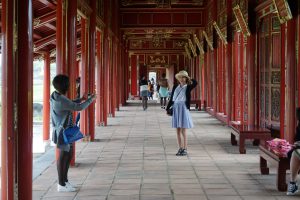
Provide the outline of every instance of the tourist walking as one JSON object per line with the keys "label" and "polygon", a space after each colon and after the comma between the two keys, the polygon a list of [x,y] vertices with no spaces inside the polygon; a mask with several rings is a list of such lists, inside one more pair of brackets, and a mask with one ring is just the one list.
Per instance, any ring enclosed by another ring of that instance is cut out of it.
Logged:
{"label": "tourist walking", "polygon": [[166,74],[164,73],[163,72],[162,77],[158,82],[159,86],[159,93],[161,108],[165,109],[166,107],[167,98],[169,93],[169,88],[168,79],[166,79]]}
{"label": "tourist walking", "polygon": [[141,99],[142,97],[142,102],[143,110],[145,111],[147,109],[148,105],[147,106],[148,94],[148,81],[147,81],[145,76],[143,75],[142,74],[140,81],[139,80],[140,94]]}

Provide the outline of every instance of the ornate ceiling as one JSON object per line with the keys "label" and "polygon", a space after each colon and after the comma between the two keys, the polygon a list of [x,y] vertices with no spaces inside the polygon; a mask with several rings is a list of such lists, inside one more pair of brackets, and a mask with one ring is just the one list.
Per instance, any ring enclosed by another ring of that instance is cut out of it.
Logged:
{"label": "ornate ceiling", "polygon": [[143,8],[147,7],[148,8],[177,8],[188,7],[192,8],[199,7],[204,7],[206,4],[206,0],[122,0],[121,3],[121,7],[126,8],[142,7]]}
{"label": "ornate ceiling", "polygon": [[198,35],[203,30],[205,17],[206,0],[122,0],[120,5],[121,27],[123,38],[128,41],[130,49],[146,50],[158,52],[164,52],[172,50],[180,50],[184,53],[184,47],[188,40],[188,39],[192,39],[194,34]]}

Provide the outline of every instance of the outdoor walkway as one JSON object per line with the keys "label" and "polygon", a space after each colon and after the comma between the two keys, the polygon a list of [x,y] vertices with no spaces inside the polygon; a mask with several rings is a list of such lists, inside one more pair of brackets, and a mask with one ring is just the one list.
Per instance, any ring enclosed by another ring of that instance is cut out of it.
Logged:
{"label": "outdoor walkway", "polygon": [[177,147],[175,130],[170,127],[170,119],[160,107],[150,106],[147,111],[142,111],[141,107],[134,106],[122,107],[114,119],[109,119],[109,127],[96,127],[96,142],[87,143],[83,142],[76,143],[76,167],[70,169],[69,176],[70,182],[77,185],[79,190],[73,193],[60,193],[56,192],[57,178],[56,165],[54,163],[33,181],[33,199],[44,199],[67,200],[71,199],[90,200],[133,200],[137,199],[146,200],[204,200],[209,199],[232,200],[245,199],[243,200],[299,199],[299,195],[295,197],[288,197],[282,192],[277,192],[275,184],[276,180],[275,168],[271,168],[270,175],[260,175],[259,164],[259,159],[257,147],[252,147],[249,142],[246,155],[240,155],[236,146],[231,147],[229,129],[211,116],[204,112],[192,111],[195,127],[188,131],[189,145],[187,157],[176,157]]}

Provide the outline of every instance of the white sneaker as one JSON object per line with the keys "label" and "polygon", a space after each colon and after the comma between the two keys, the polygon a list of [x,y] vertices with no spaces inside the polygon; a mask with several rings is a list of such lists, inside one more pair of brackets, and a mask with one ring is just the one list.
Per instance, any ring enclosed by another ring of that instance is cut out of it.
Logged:
{"label": "white sneaker", "polygon": [[65,182],[66,186],[71,188],[75,188],[77,187],[73,185],[69,182]]}
{"label": "white sneaker", "polygon": [[62,187],[59,183],[57,186],[57,191],[60,192],[75,192],[76,190],[76,189],[72,187],[68,187],[67,185],[63,186]]}

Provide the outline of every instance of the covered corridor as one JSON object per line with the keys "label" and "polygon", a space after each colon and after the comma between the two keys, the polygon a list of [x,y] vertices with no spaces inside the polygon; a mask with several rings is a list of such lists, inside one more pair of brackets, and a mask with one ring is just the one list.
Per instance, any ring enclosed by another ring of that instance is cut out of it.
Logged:
{"label": "covered corridor", "polygon": [[[278,192],[276,188],[275,168],[271,168],[271,175],[261,175],[259,168],[259,157],[257,148],[247,144],[247,154],[239,154],[237,146],[231,146],[229,128],[205,112],[191,111],[195,127],[188,132],[189,143],[188,156],[176,157],[177,148],[176,134],[170,125],[170,119],[159,106],[150,106],[146,112],[142,110],[141,106],[128,106],[120,108],[115,117],[107,119],[110,125],[106,127],[96,127],[95,143],[79,142],[76,147],[76,166],[70,169],[70,181],[78,186],[79,191],[71,193],[58,193],[56,189],[57,183],[56,165],[54,163],[33,181],[33,199],[78,200],[133,200],[137,199],[146,200],[204,200],[208,199],[215,200],[227,200],[249,199],[264,200],[294,199],[286,196],[284,192]],[[295,199],[300,198],[296,195]]]}

